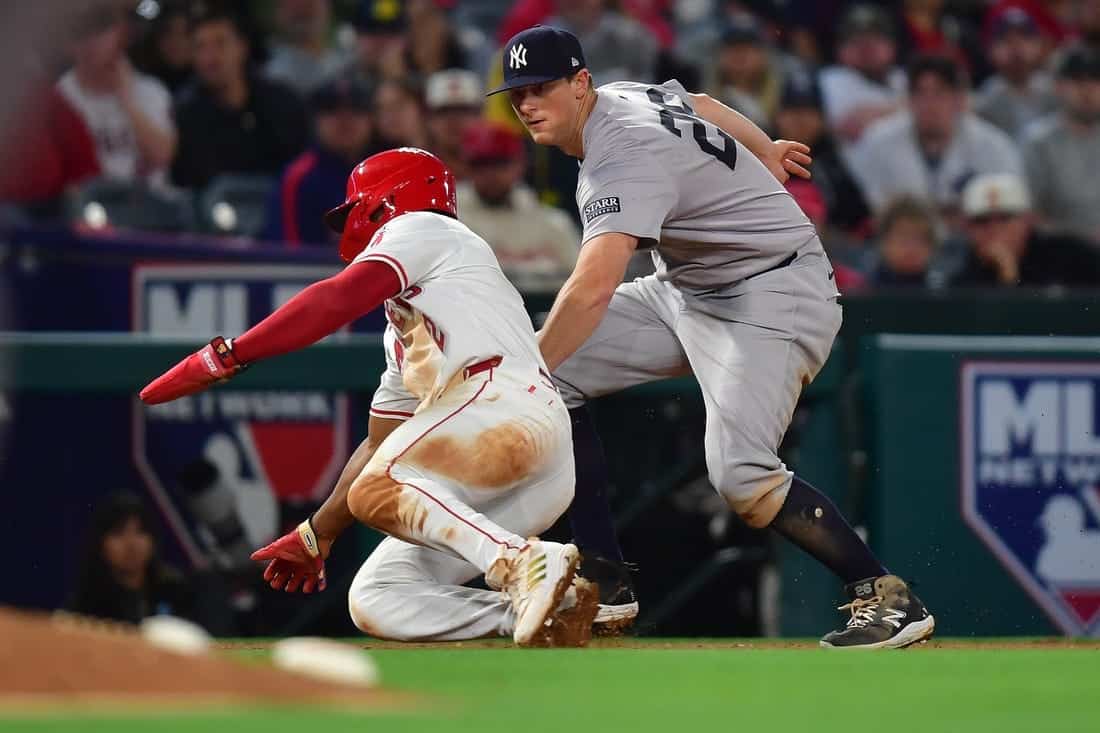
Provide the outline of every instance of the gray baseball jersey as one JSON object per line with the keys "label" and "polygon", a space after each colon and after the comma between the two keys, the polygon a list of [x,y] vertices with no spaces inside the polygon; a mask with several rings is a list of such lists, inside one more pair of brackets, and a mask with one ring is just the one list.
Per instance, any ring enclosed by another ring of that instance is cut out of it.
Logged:
{"label": "gray baseball jersey", "polygon": [[792,475],[776,455],[802,389],[820,371],[842,320],[832,269],[812,225],[768,169],[736,141],[693,114],[685,90],[676,82],[654,85],[619,82],[599,87],[599,98],[584,128],[584,157],[576,197],[584,219],[584,241],[606,232],[631,233],[653,248],[658,274],[620,285],[594,334],[553,373],[568,407],[630,386],[692,371],[700,383],[707,412],[705,452],[709,480],[750,526],[766,527],[785,500]]}
{"label": "gray baseball jersey", "polygon": [[583,130],[584,159],[580,169],[576,195],[584,226],[582,242],[606,232],[622,232],[640,238],[640,247],[654,247],[658,277],[688,290],[712,290],[771,268],[817,237],[815,229],[790,195],[761,162],[727,134],[693,114],[690,97],[678,81],[669,81],[661,86],[618,81],[599,87],[597,102]]}

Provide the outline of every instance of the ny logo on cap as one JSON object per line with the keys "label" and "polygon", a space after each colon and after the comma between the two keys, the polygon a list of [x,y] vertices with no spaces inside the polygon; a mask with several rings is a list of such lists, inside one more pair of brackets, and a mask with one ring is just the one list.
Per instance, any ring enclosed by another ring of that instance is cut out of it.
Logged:
{"label": "ny logo on cap", "polygon": [[510,53],[509,66],[514,70],[527,65],[526,57],[527,51],[526,47],[521,43],[511,47]]}

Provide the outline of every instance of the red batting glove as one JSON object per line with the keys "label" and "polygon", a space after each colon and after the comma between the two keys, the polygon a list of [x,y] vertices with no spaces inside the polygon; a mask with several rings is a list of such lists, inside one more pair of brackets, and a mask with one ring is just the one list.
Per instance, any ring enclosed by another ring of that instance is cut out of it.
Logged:
{"label": "red batting glove", "polygon": [[231,342],[219,336],[213,339],[209,344],[180,362],[170,370],[148,384],[140,393],[140,398],[147,404],[158,404],[202,391],[214,384],[228,380],[246,367],[237,360],[233,353]]}
{"label": "red batting glove", "polygon": [[300,590],[304,593],[324,590],[327,584],[324,567],[324,557],[327,553],[327,547],[323,552],[309,520],[307,519],[290,532],[277,540],[253,553],[250,559],[258,561],[269,560],[264,573],[264,580],[274,589],[292,593]]}

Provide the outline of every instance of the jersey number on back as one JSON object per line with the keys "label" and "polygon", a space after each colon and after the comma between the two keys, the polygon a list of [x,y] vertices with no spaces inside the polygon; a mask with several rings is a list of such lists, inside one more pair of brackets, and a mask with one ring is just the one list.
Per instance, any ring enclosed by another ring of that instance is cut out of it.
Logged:
{"label": "jersey number on back", "polygon": [[[691,125],[694,139],[702,151],[714,157],[733,171],[736,163],[737,153],[735,141],[721,129],[709,124],[694,114],[682,103],[678,106],[668,103],[660,90],[650,87],[646,92],[650,101],[660,107],[659,116],[663,126],[678,137],[682,137],[682,131],[676,122],[686,122]],[[712,129],[723,141],[725,147],[719,148],[710,142],[708,134]]]}

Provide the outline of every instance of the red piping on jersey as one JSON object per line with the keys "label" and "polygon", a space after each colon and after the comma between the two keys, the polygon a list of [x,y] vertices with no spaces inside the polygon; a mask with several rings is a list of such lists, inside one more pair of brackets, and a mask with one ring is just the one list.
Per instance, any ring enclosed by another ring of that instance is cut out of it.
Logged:
{"label": "red piping on jersey", "polygon": [[490,371],[490,382],[492,378],[492,370],[500,365],[503,357],[498,355],[473,364],[467,367],[463,371],[464,380],[476,375],[485,371]]}
{"label": "red piping on jersey", "polygon": [[408,445],[387,464],[386,473],[388,478],[400,485],[408,485],[436,503],[447,512],[464,524],[470,527],[496,544],[516,550],[524,549],[498,539],[478,527],[465,518],[455,513],[440,500],[421,487],[406,481],[399,481],[392,476],[392,469],[395,463],[421,440],[434,430],[456,415],[476,400],[482,393],[491,380],[491,368],[490,371],[490,379],[483,383],[472,397],[449,414],[432,425]]}
{"label": "red piping on jersey", "polygon": [[372,407],[370,410],[370,414],[385,418],[396,417],[410,418],[413,417],[414,413],[401,411],[387,410]]}
{"label": "red piping on jersey", "polygon": [[359,260],[362,262],[373,260],[382,262],[390,266],[397,273],[401,283],[401,292],[404,292],[409,287],[409,279],[402,265],[396,258],[384,253],[372,253]]}
{"label": "red piping on jersey", "polygon": [[281,192],[283,239],[295,250],[301,243],[301,238],[298,222],[298,211],[296,202],[303,178],[317,165],[317,155],[312,151],[304,154],[290,165],[284,177]]}

